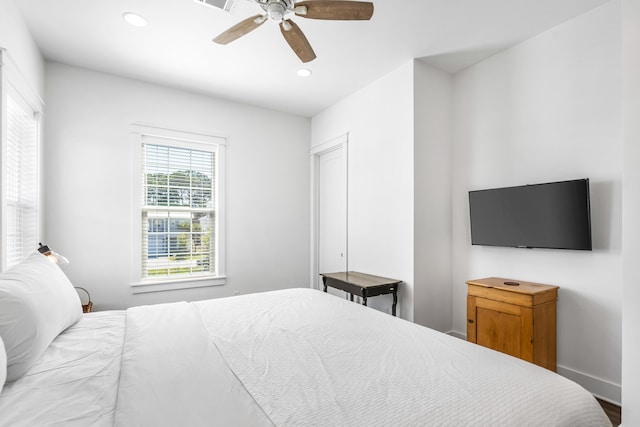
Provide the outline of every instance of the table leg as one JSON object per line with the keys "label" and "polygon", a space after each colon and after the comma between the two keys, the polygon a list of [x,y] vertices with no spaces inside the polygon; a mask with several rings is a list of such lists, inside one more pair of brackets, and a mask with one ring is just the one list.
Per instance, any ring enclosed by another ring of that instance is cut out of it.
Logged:
{"label": "table leg", "polygon": [[366,294],[362,296],[363,300],[363,305],[366,306],[367,306],[367,298]]}
{"label": "table leg", "polygon": [[396,316],[397,295],[397,290],[398,289],[394,288],[393,293],[393,298],[392,311],[392,315],[395,316]]}
{"label": "table leg", "polygon": [[327,291],[327,278],[325,277],[323,277],[324,292],[326,293]]}
{"label": "table leg", "polygon": [[354,296],[352,292],[350,295],[350,301],[353,302],[354,300]]}

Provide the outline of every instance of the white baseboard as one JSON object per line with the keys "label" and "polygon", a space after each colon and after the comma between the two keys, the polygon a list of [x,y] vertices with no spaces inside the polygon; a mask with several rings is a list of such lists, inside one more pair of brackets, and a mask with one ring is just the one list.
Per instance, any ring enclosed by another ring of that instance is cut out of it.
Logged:
{"label": "white baseboard", "polygon": [[466,340],[466,334],[463,334],[452,330],[452,331],[447,332],[447,334],[463,340]]}
{"label": "white baseboard", "polygon": [[621,405],[621,385],[612,383],[608,381],[562,366],[558,365],[557,370],[558,374],[570,379],[579,384],[590,392],[595,396],[599,398],[619,406]]}
{"label": "white baseboard", "polygon": [[[579,384],[595,396],[601,399],[620,406],[621,404],[621,385],[613,383],[567,367],[558,365],[557,368],[557,373]],[[450,331],[446,334],[465,340],[466,340],[466,334],[455,331]]]}

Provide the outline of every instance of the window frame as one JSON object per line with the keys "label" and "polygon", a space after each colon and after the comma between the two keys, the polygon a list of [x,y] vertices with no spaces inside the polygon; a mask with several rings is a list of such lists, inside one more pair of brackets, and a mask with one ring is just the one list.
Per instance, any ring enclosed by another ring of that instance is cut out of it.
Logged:
{"label": "window frame", "polygon": [[0,47],[0,195],[0,271],[4,271],[9,267],[8,262],[7,243],[8,197],[6,185],[7,173],[8,127],[8,98],[9,94],[20,107],[33,113],[35,124],[35,141],[34,163],[36,168],[34,176],[35,182],[35,229],[33,233],[35,239],[32,250],[23,246],[24,254],[37,248],[37,242],[41,240],[44,227],[43,221],[42,200],[43,195],[41,154],[42,150],[42,123],[44,102],[36,90],[32,87],[7,50]]}
{"label": "window frame", "polygon": [[[225,270],[225,215],[226,138],[205,133],[173,129],[151,125],[134,123],[132,127],[133,157],[133,212],[134,216],[132,226],[133,235],[132,268],[132,282],[131,286],[133,294],[224,285],[226,281]],[[216,194],[214,210],[215,214],[215,234],[217,245],[214,252],[216,269],[216,274],[182,277],[142,277],[142,254],[143,234],[141,217],[143,208],[142,149],[146,139],[150,144],[157,145],[158,141],[166,141],[162,145],[198,150],[215,151],[216,157],[214,190]]]}

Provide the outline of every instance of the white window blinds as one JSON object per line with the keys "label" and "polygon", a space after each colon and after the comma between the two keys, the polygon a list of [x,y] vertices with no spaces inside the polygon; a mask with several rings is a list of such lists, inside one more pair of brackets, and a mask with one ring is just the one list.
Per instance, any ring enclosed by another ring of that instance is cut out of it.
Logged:
{"label": "white window blinds", "polygon": [[182,141],[144,136],[142,147],[142,273],[142,279],[185,278],[203,276],[213,276],[217,275],[216,256],[217,247],[216,224],[216,146],[193,148]]}
{"label": "white window blinds", "polygon": [[18,263],[37,247],[38,227],[38,115],[17,97],[9,93],[7,97],[7,128],[5,174],[6,214],[4,223],[5,229],[5,264],[7,268]]}

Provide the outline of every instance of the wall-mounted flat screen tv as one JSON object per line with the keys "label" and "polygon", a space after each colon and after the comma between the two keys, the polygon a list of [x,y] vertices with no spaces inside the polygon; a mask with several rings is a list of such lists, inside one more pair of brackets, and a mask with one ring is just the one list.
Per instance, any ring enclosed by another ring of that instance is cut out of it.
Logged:
{"label": "wall-mounted flat screen tv", "polygon": [[589,183],[588,179],[575,180],[504,188],[469,191],[469,197],[472,245],[583,250],[592,250]]}

